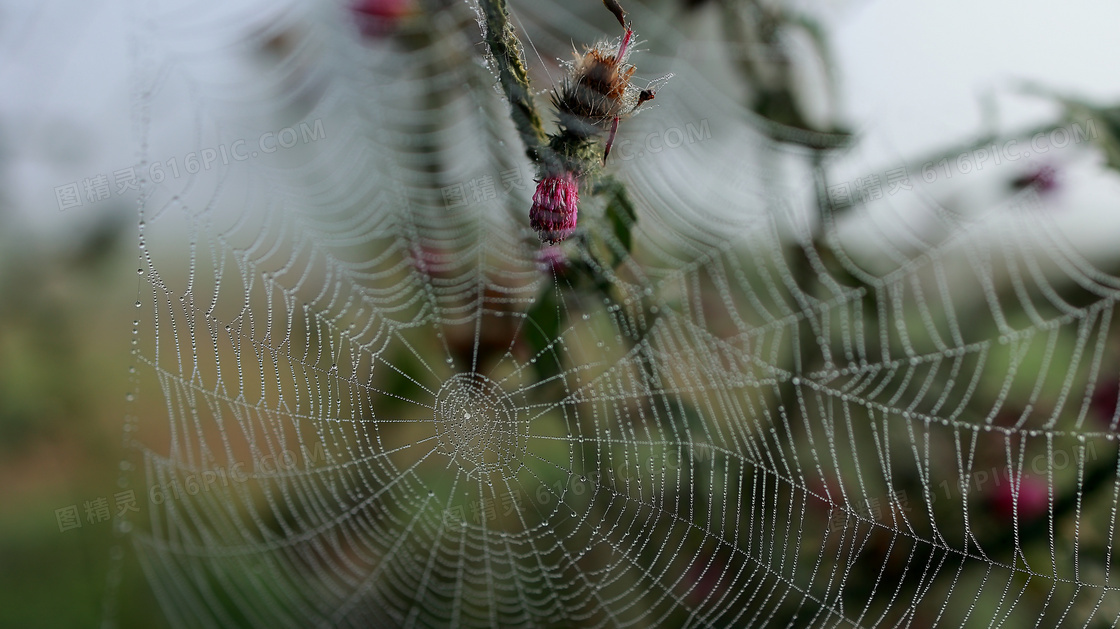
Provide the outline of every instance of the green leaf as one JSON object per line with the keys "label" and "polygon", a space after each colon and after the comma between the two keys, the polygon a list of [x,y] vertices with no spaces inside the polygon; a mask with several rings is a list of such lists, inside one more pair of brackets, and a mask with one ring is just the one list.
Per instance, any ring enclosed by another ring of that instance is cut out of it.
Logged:
{"label": "green leaf", "polygon": [[[636,209],[625,188],[620,182],[613,181],[603,185],[602,190],[608,196],[605,214],[610,223],[614,234],[628,255],[632,252],[632,238],[631,231],[638,219]],[[617,258],[615,266],[623,260]]]}

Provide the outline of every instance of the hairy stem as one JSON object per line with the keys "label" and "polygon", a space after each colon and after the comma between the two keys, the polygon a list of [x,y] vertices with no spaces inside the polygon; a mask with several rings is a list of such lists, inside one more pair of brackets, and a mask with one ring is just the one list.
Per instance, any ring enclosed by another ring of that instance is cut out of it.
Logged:
{"label": "hairy stem", "polygon": [[499,80],[511,107],[511,117],[526,148],[526,153],[530,159],[539,164],[547,157],[547,137],[543,127],[542,119],[532,99],[530,84],[522,53],[523,48],[510,24],[505,0],[480,0],[486,22],[485,40],[499,70]]}

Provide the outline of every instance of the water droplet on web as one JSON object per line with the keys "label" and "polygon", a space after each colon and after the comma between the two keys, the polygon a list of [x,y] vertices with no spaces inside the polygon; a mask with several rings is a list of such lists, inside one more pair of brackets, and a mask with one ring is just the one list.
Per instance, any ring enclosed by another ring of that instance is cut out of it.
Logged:
{"label": "water droplet on web", "polygon": [[134,400],[134,394],[130,392],[125,394],[125,400],[130,402]]}
{"label": "water droplet on web", "polygon": [[139,308],[142,305],[140,301],[136,301],[135,303],[135,307]]}

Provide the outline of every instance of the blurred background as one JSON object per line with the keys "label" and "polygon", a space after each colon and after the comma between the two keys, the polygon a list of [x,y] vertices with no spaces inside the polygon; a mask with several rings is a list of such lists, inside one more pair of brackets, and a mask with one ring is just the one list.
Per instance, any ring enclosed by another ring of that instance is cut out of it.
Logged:
{"label": "blurred background", "polygon": [[[181,235],[221,232],[168,217],[180,206],[205,207],[211,200],[267,206],[251,169],[191,173],[185,156],[213,147],[215,165],[230,150],[251,150],[262,132],[292,129],[295,148],[276,162],[335,160],[315,167],[346,182],[356,156],[314,144],[352,133],[428,138],[425,125],[451,125],[418,117],[402,126],[347,106],[348,89],[404,99],[427,95],[426,108],[439,109],[446,92],[491,90],[484,82],[431,89],[442,63],[485,65],[480,33],[468,5],[410,0],[372,0],[355,3],[266,3],[0,2],[0,302],[0,627],[92,627],[107,619],[122,627],[170,627],[116,514],[135,498],[141,519],[148,516],[133,435],[144,431],[148,443],[166,440],[168,403],[154,378],[140,386],[134,344],[153,315],[150,252],[163,261],[167,283],[182,282],[198,241]],[[1062,4],[1000,1],[923,3],[712,0],[628,1],[645,57],[634,57],[644,80],[674,73],[651,109],[622,124],[632,143],[617,145],[619,167],[638,202],[716,180],[723,200],[787,197],[793,207],[812,206],[822,186],[832,209],[850,208],[847,221],[827,228],[861,267],[884,275],[927,253],[946,257],[944,216],[985,224],[968,238],[996,240],[1019,229],[1008,217],[985,214],[1013,197],[1048,218],[1033,228],[1060,231],[1070,247],[1108,276],[1120,272],[1120,178],[1120,79],[1113,70],[1120,51],[1114,32],[1120,4],[1087,0]],[[530,75],[544,93],[573,47],[618,34],[610,16],[596,0],[574,9],[539,0],[510,1],[516,30],[525,38]],[[1072,383],[1058,384],[1052,397],[1070,396],[1095,403],[1105,432],[1115,432],[1115,390],[1099,393],[1077,359],[1068,359]],[[423,162],[414,169],[444,172],[426,184],[436,206],[476,192],[448,186],[479,179],[478,171],[452,171],[461,159],[453,145],[446,163]],[[1023,372],[1046,370],[1055,356],[1087,351],[1068,333],[1017,366]],[[954,299],[976,304],[992,293],[1014,294],[1013,274],[996,274],[1007,286],[963,287]],[[529,188],[533,176],[520,151],[510,148],[484,172],[518,171]],[[1009,375],[1005,367],[980,376],[976,388],[996,401]],[[165,233],[138,251],[143,220],[163,215]],[[688,140],[684,150],[655,155],[651,136],[672,143],[669,127]],[[794,209],[789,232],[819,229]],[[1046,329],[1023,311],[1009,315],[1025,329]],[[1022,427],[1005,404],[992,402],[1010,426]],[[993,512],[1013,511],[1009,498],[990,498]],[[1105,373],[1120,367],[1114,357],[1091,363]],[[529,189],[514,194],[511,205],[527,209]],[[672,236],[677,215],[651,229]],[[1100,343],[1112,357],[1118,339],[1102,333]],[[505,119],[493,133],[515,143]],[[903,193],[895,195],[901,167],[909,179]],[[827,174],[815,184],[812,163]],[[704,164],[733,164],[723,172]]]}

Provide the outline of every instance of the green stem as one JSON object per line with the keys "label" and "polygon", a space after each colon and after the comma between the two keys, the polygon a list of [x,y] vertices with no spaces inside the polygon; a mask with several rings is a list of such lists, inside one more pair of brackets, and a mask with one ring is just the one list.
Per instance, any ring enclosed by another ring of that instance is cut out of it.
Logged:
{"label": "green stem", "polygon": [[526,148],[526,155],[538,165],[546,158],[547,146],[547,136],[544,130],[542,119],[532,99],[530,84],[523,58],[523,48],[510,24],[505,0],[479,0],[486,19],[485,39],[499,72],[499,80],[511,107],[511,117]]}

